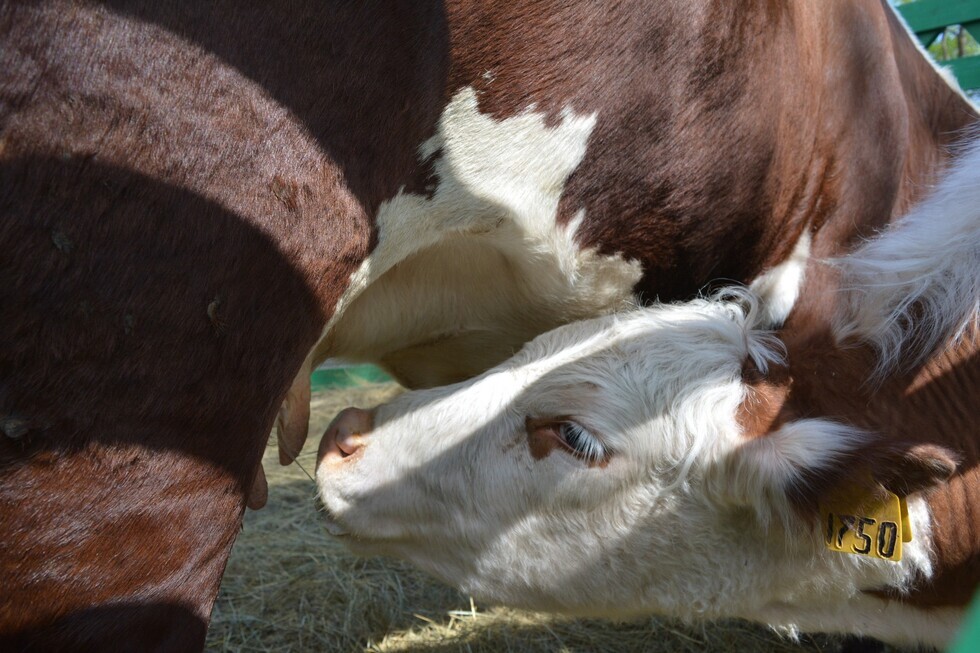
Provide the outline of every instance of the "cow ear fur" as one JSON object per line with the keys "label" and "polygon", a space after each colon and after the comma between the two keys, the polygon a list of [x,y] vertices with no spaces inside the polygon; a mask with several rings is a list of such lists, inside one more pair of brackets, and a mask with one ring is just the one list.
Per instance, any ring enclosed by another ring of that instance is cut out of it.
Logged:
{"label": "cow ear fur", "polygon": [[766,434],[745,439],[710,471],[708,478],[720,498],[727,502],[753,508],[764,521],[774,516],[782,518],[794,513],[807,516],[816,514],[821,499],[841,487],[867,485],[870,493],[879,485],[899,496],[906,496],[943,482],[955,473],[958,461],[954,454],[941,446],[886,441],[880,437],[845,424],[823,419],[801,419],[788,422]]}

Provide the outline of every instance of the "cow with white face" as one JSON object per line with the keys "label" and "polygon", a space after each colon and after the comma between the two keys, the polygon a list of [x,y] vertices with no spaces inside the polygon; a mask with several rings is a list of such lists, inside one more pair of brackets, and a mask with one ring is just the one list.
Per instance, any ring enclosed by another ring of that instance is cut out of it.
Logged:
{"label": "cow with white face", "polygon": [[970,524],[980,505],[980,441],[973,402],[980,393],[979,340],[961,335],[976,328],[980,296],[980,148],[975,148],[935,196],[836,267],[811,268],[799,307],[782,332],[763,330],[765,308],[746,290],[571,324],[538,337],[507,362],[466,383],[405,394],[371,412],[350,408],[338,416],[321,441],[317,480],[331,530],[357,551],[402,557],[482,600],[562,613],[617,616],[652,612],[686,619],[740,617],[794,630],[856,633],[894,642],[941,645],[950,639],[979,580],[980,540]]}
{"label": "cow with white face", "polygon": [[[370,413],[350,408],[338,417],[322,442],[318,479],[331,530],[358,552],[401,556],[478,599],[539,610],[586,615],[624,615],[653,612],[681,618],[742,617],[772,623],[828,630],[836,618],[843,630],[854,629],[857,606],[869,613],[880,609],[881,600],[861,593],[862,588],[904,587],[915,574],[929,568],[928,556],[920,546],[907,547],[902,563],[869,563],[823,550],[816,517],[810,525],[796,521],[785,492],[806,475],[833,467],[861,442],[853,431],[824,419],[797,420],[760,439],[747,438],[737,417],[750,392],[741,376],[746,363],[764,370],[780,353],[774,340],[749,329],[750,317],[732,302],[700,301],[571,324],[537,338],[510,361],[469,383],[406,394]],[[914,620],[912,632],[923,632],[926,620]],[[812,610],[811,621],[799,621],[799,610]],[[950,629],[952,621],[942,619],[931,627]]]}
{"label": "cow with white face", "polygon": [[[745,336],[743,314],[732,305],[700,302],[570,324],[537,338],[509,362],[468,383],[406,394],[371,413],[348,409],[337,418],[322,443],[319,482],[333,530],[349,534],[355,548],[405,556],[473,595],[538,609],[578,612],[620,612],[624,606],[680,613],[691,608],[713,611],[702,597],[713,596],[726,604],[747,589],[728,574],[729,551],[748,534],[745,510],[735,510],[728,528],[716,529],[718,507],[702,492],[707,461],[721,459],[740,437],[735,413],[742,398],[741,369],[746,356],[763,365],[776,354],[764,340]],[[700,580],[677,572],[678,565],[700,569]]]}

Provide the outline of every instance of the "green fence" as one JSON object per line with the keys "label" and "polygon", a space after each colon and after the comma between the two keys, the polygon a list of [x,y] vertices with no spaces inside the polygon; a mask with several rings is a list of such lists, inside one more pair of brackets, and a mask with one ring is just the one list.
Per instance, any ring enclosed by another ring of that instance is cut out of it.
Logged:
{"label": "green fence", "polygon": [[[896,7],[924,46],[928,47],[950,26],[960,26],[972,36],[980,36],[980,0],[916,0]],[[975,55],[941,61],[941,65],[950,69],[959,81],[961,87],[966,90],[980,89],[980,56]]]}
{"label": "green fence", "polygon": [[314,391],[350,387],[389,382],[394,380],[379,368],[372,365],[361,364],[363,365],[345,365],[329,366],[315,370],[311,376],[311,386]]}

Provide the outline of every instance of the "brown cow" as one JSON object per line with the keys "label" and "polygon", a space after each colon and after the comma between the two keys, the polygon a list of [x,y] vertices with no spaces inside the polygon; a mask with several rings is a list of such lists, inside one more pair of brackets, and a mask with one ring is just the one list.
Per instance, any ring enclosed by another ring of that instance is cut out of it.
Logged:
{"label": "brown cow", "polygon": [[689,620],[740,617],[792,632],[821,631],[870,636],[901,645],[945,646],[951,641],[980,582],[980,141],[928,200],[835,266],[810,265],[797,307],[779,333],[766,328],[761,299],[741,287],[706,299],[658,305],[566,325],[536,338],[511,359],[474,379],[449,386],[406,393],[372,411],[348,409],[337,417],[321,442],[317,478],[330,530],[358,551],[402,556],[480,600],[579,615],[616,616],[655,613]]}
{"label": "brown cow", "polygon": [[640,299],[685,297],[716,277],[758,283],[777,322],[793,303],[801,259],[835,253],[905,209],[946,164],[946,148],[978,114],[931,68],[883,2],[836,3],[624,2],[599,10],[594,3],[295,2],[279,12],[226,0],[204,3],[186,0],[6,0],[0,4],[0,504],[0,636],[4,645],[170,648],[201,646],[213,598],[250,489],[261,504],[260,454],[279,407],[286,461],[305,439],[308,367],[329,354],[379,360],[409,385],[428,385],[469,376],[501,360],[538,332]]}

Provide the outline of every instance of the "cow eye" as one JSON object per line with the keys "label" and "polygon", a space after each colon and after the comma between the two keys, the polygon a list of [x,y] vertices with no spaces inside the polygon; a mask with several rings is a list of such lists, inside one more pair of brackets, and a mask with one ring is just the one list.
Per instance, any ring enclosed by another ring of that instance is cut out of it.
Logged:
{"label": "cow eye", "polygon": [[590,463],[598,463],[607,459],[607,452],[600,442],[590,432],[580,425],[574,422],[567,421],[558,424],[558,434],[563,443],[574,453]]}

